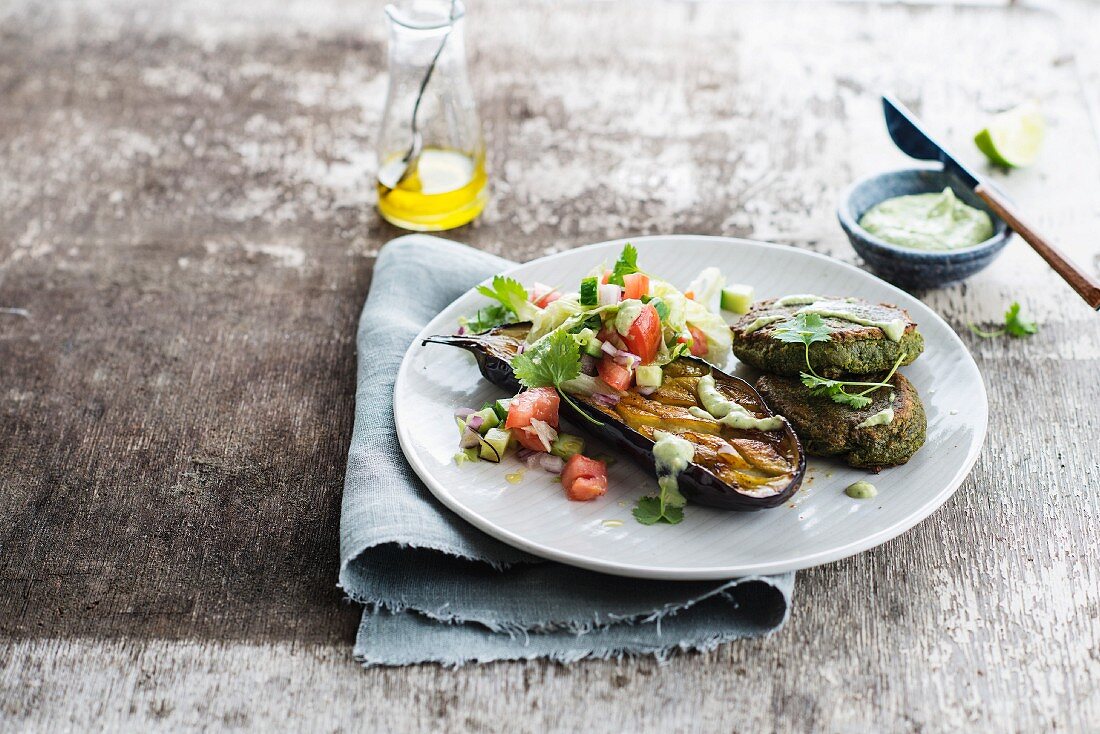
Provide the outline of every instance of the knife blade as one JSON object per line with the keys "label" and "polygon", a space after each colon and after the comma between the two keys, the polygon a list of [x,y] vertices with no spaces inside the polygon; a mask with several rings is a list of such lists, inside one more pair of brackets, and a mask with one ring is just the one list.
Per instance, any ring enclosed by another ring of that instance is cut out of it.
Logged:
{"label": "knife blade", "polygon": [[885,94],[882,99],[884,114],[889,135],[897,147],[909,156],[917,159],[938,161],[978,196],[1045,260],[1093,309],[1100,311],[1100,280],[1075,263],[1048,239],[1041,235],[1018,214],[1013,204],[998,190],[972,172],[927,133],[917,118],[902,104]]}
{"label": "knife blade", "polygon": [[892,97],[884,95],[882,99],[883,107],[888,133],[897,147],[911,157],[922,160],[932,160],[941,162],[947,170],[955,175],[970,188],[976,188],[982,181],[923,129],[921,124],[905,106]]}

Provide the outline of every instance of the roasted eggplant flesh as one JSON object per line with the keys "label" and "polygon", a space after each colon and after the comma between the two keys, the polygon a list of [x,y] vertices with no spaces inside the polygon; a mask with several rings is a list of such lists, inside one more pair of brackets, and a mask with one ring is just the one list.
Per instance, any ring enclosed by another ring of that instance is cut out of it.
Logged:
{"label": "roasted eggplant flesh", "polygon": [[[579,428],[600,437],[652,470],[655,430],[672,432],[691,442],[696,449],[691,466],[679,478],[680,491],[694,503],[735,510],[749,510],[778,506],[800,487],[806,461],[800,444],[789,424],[778,430],[737,429],[710,419],[693,415],[690,409],[702,407],[697,395],[698,379],[711,373],[721,394],[762,419],[773,415],[750,384],[724,373],[693,357],[682,357],[665,366],[662,386],[648,396],[634,388],[621,394],[617,403],[608,406],[594,397],[569,393],[587,416],[603,423],[597,427],[563,400],[560,410]],[[485,378],[510,392],[520,390],[509,362],[522,348],[529,324],[513,324],[478,335],[430,337],[427,341],[461,347],[473,353]]]}

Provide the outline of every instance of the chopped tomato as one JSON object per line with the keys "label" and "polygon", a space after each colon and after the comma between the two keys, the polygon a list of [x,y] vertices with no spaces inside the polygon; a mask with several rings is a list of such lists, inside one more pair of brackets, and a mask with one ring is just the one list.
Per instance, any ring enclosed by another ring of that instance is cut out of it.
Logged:
{"label": "chopped tomato", "polygon": [[639,315],[630,326],[624,340],[627,350],[641,358],[642,364],[652,363],[656,357],[659,349],[662,336],[662,332],[659,315],[654,306],[646,304],[642,309]]}
{"label": "chopped tomato", "polygon": [[650,285],[649,276],[643,273],[635,273],[624,276],[625,292],[624,299],[639,299],[643,296],[648,294]]}
{"label": "chopped tomato", "polygon": [[605,270],[603,275],[601,279],[601,284],[608,284],[610,278],[612,274],[612,270]]}
{"label": "chopped tomato", "polygon": [[[556,429],[559,424],[559,409],[560,397],[554,388],[545,387],[530,389],[520,393],[511,400],[505,427],[509,429],[530,427],[532,419],[542,420]],[[536,437],[536,441],[541,448],[541,444]],[[517,432],[517,439],[522,441]]]}
{"label": "chopped tomato", "polygon": [[634,377],[633,373],[630,369],[618,364],[609,356],[605,355],[597,364],[597,370],[601,379],[613,388],[622,391],[629,389]]}
{"label": "chopped tomato", "polygon": [[688,327],[692,335],[693,340],[690,349],[692,355],[698,357],[706,355],[708,351],[708,345],[706,335],[695,326],[689,325]]}
{"label": "chopped tomato", "polygon": [[599,479],[582,477],[577,479],[570,488],[566,490],[567,498],[574,501],[587,501],[598,498],[606,493],[607,489],[607,482],[606,478]]}
{"label": "chopped tomato", "polygon": [[535,305],[540,308],[545,308],[550,304],[562,297],[560,292],[555,289],[549,292],[540,298],[535,303]]}
{"label": "chopped tomato", "polygon": [[601,496],[607,492],[607,467],[604,461],[594,460],[579,454],[574,454],[566,463],[563,469],[561,477],[562,484],[569,499],[575,501],[587,501]]}

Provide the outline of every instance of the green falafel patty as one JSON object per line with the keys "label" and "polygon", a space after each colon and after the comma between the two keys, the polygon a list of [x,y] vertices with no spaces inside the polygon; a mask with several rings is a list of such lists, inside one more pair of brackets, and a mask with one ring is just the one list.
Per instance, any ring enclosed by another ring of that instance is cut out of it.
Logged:
{"label": "green falafel patty", "polygon": [[[890,380],[893,390],[881,388],[872,393],[873,402],[865,408],[855,409],[833,402],[828,396],[815,396],[798,378],[769,375],[762,376],[756,383],[757,390],[771,409],[789,421],[810,455],[839,457],[851,466],[875,470],[906,463],[925,442],[927,425],[925,410],[915,387],[899,372]],[[892,412],[889,422],[884,421],[888,410]],[[884,374],[867,381],[881,380]]]}
{"label": "green falafel patty", "polygon": [[[828,341],[812,343],[809,348],[809,359],[814,370],[823,377],[835,378],[845,374],[862,375],[888,371],[903,354],[901,365],[911,364],[923,350],[925,341],[906,310],[890,304],[873,304],[862,299],[809,296],[789,296],[785,298],[760,301],[732,326],[734,355],[741,361],[762,371],[783,375],[796,376],[807,369],[805,349],[801,343],[784,342],[774,338],[776,328],[799,313],[818,313],[833,332]],[[847,313],[849,318],[838,317],[832,313]]]}

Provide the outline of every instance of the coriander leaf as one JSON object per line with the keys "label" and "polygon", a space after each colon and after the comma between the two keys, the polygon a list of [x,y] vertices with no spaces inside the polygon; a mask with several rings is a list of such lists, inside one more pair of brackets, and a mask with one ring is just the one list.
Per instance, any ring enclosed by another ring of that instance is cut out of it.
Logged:
{"label": "coriander leaf", "polygon": [[1009,335],[1019,338],[1025,337],[1034,334],[1038,331],[1038,325],[1033,321],[1027,320],[1020,316],[1020,312],[1021,308],[1019,302],[1013,302],[1005,314],[1005,329]]}
{"label": "coriander leaf", "polygon": [[662,517],[659,498],[655,497],[642,497],[637,500],[636,505],[632,512],[633,515],[638,522],[644,525],[652,525],[657,523]]}
{"label": "coriander leaf", "polygon": [[684,511],[682,507],[666,506],[664,516],[665,521],[674,525],[680,523],[683,519],[684,515]]}
{"label": "coriander leaf", "polygon": [[972,322],[967,325],[973,333],[982,338],[995,338],[1006,334],[1018,338],[1026,337],[1037,333],[1038,325],[1033,321],[1024,318],[1020,315],[1021,307],[1018,302],[1013,302],[1005,313],[1005,326],[992,331],[984,331]]}
{"label": "coriander leaf", "polygon": [[535,343],[530,349],[513,357],[511,364],[516,379],[527,388],[554,387],[565,401],[569,403],[577,412],[596,425],[603,425],[579,407],[563,388],[563,384],[578,377],[580,373],[580,349],[576,340],[567,330],[559,329]]}
{"label": "coriander leaf", "polygon": [[[857,409],[865,407],[873,402],[872,398],[868,397],[864,394],[852,394],[845,391],[845,385],[864,385],[868,383],[859,383],[843,382],[824,378],[803,372],[801,376],[802,383],[811,390],[811,394],[815,396],[827,396],[834,402]],[[872,386],[871,391],[879,388]]]}
{"label": "coriander leaf", "polygon": [[841,386],[839,381],[820,377],[816,375],[804,372],[800,372],[801,382],[807,387],[813,389],[831,389],[835,387],[839,388]]}
{"label": "coriander leaf", "polygon": [[609,284],[613,284],[621,286],[625,285],[624,276],[639,272],[637,265],[637,251],[635,247],[629,243],[626,243],[614,267],[608,281]]}
{"label": "coriander leaf", "polygon": [[528,294],[526,288],[516,280],[505,276],[498,275],[493,278],[491,286],[480,285],[475,289],[486,297],[496,300],[513,313],[522,321],[530,321],[540,312],[528,299]]}
{"label": "coriander leaf", "polygon": [[642,525],[653,525],[662,521],[668,524],[677,524],[683,520],[683,507],[666,506],[662,509],[660,497],[646,496],[638,499],[632,513],[636,520]]}
{"label": "coriander leaf", "polygon": [[474,334],[481,333],[505,323],[509,320],[510,311],[501,305],[491,305],[478,310],[474,316],[459,319],[459,324]]}
{"label": "coriander leaf", "polygon": [[528,388],[547,387],[556,387],[580,375],[580,354],[579,347],[575,339],[565,331],[556,331],[547,337],[539,341],[524,353],[515,356],[512,361],[513,370],[517,379]]}
{"label": "coriander leaf", "polygon": [[773,329],[772,337],[780,341],[791,343],[801,343],[807,346],[816,342],[825,342],[830,340],[830,336],[835,330],[824,322],[823,318],[817,314],[798,314]]}
{"label": "coriander leaf", "polygon": [[674,476],[666,474],[658,477],[658,484],[660,489],[658,497],[650,496],[639,498],[633,511],[633,515],[641,524],[650,525],[663,521],[669,524],[677,524],[683,520],[683,509],[687,501],[679,490],[677,481]]}
{"label": "coriander leaf", "polygon": [[838,392],[830,393],[829,397],[836,403],[846,405],[854,409],[860,409],[868,406],[873,402],[872,398],[868,397],[864,395],[847,393],[841,388]]}

